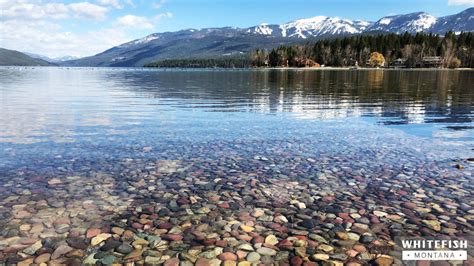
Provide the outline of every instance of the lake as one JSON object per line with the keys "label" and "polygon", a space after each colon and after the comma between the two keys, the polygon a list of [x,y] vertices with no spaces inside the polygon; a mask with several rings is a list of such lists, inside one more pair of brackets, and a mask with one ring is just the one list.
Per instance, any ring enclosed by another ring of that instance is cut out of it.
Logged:
{"label": "lake", "polygon": [[400,253],[393,241],[401,237],[462,237],[473,232],[474,204],[472,175],[474,156],[474,71],[428,70],[204,70],[100,68],[23,68],[3,67],[0,73],[0,263],[54,262],[70,264],[107,264],[126,261],[145,262],[149,264],[205,261],[213,265],[229,260],[269,263],[293,261],[295,257],[318,261],[373,263],[400,262]]}

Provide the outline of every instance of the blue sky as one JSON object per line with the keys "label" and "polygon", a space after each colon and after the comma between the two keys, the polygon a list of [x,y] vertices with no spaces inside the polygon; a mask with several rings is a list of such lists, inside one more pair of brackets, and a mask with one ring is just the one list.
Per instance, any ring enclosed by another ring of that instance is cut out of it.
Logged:
{"label": "blue sky", "polygon": [[181,29],[228,26],[247,27],[263,23],[274,23],[278,24],[301,18],[306,18],[319,15],[334,16],[351,19],[376,20],[383,16],[421,11],[425,11],[435,16],[442,16],[457,13],[474,5],[474,0],[252,0],[100,0],[0,0],[0,47],[41,54],[53,57],[69,55],[84,56],[95,54],[113,46],[156,32],[173,31]]}
{"label": "blue sky", "polygon": [[[264,22],[273,23],[282,23],[301,18],[305,18],[319,15],[332,16],[337,16],[350,19],[376,20],[385,15],[407,13],[419,11],[425,11],[435,16],[450,15],[466,9],[469,5],[448,5],[448,0],[290,0],[243,0],[239,1],[221,0],[171,0],[162,6],[174,14],[173,23],[163,23],[162,30],[173,30],[190,27],[206,27],[214,25],[221,26],[230,25],[244,27],[250,26]],[[457,1],[467,3],[469,1]]]}

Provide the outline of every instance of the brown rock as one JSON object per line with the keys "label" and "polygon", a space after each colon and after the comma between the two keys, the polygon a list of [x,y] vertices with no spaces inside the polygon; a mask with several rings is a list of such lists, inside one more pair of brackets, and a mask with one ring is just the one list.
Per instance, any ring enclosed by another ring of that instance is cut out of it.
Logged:
{"label": "brown rock", "polygon": [[85,251],[79,249],[75,249],[71,251],[66,254],[66,257],[71,258],[82,258],[86,256],[87,254],[86,255]]}
{"label": "brown rock", "polygon": [[74,249],[66,245],[61,245],[52,253],[51,258],[52,259],[54,260],[59,258],[65,254],[73,250]]}
{"label": "brown rock", "polygon": [[340,231],[336,232],[337,237],[340,239],[345,240],[349,239],[348,233],[343,231]]}
{"label": "brown rock", "polygon": [[29,224],[24,224],[20,225],[19,229],[22,231],[29,231],[31,229],[31,225]]}
{"label": "brown rock", "polygon": [[179,260],[178,258],[171,258],[164,262],[164,266],[179,266],[180,261]]}
{"label": "brown rock", "polygon": [[303,264],[303,259],[297,256],[293,257],[290,261],[290,265],[295,266],[299,266]]}
{"label": "brown rock", "polygon": [[414,203],[410,202],[406,202],[402,203],[402,206],[408,209],[414,209],[418,206]]}
{"label": "brown rock", "polygon": [[217,204],[217,205],[219,208],[228,209],[230,208],[230,206],[228,202],[225,202],[221,203]]}
{"label": "brown rock", "polygon": [[227,247],[228,243],[228,241],[224,240],[220,240],[216,242],[215,245],[219,247]]}
{"label": "brown rock", "polygon": [[362,245],[355,245],[353,248],[354,250],[360,253],[363,253],[367,251],[366,247]]}
{"label": "brown rock", "polygon": [[133,222],[131,226],[136,229],[142,229],[143,227],[143,225],[139,223],[135,222],[134,224]]}
{"label": "brown rock", "polygon": [[164,222],[166,223],[162,223],[158,225],[158,228],[163,229],[171,229],[174,225],[172,223]]}
{"label": "brown rock", "polygon": [[225,252],[221,254],[217,257],[221,260],[224,261],[237,261],[238,259],[237,255],[233,254],[235,253],[227,252]]}
{"label": "brown rock", "polygon": [[21,219],[26,218],[31,216],[31,213],[27,211],[21,210],[15,213],[14,214],[15,218]]}
{"label": "brown rock", "polygon": [[51,257],[51,254],[47,253],[43,254],[35,258],[34,262],[37,264],[45,263],[49,261]]}
{"label": "brown rock", "polygon": [[123,234],[125,230],[119,227],[112,227],[111,230],[111,232],[120,236]]}
{"label": "brown rock", "polygon": [[71,223],[70,219],[66,217],[63,217],[56,219],[54,222],[55,225],[61,225],[65,224],[70,225]]}
{"label": "brown rock", "polygon": [[98,245],[112,236],[111,234],[105,233],[101,233],[91,239],[91,245],[94,246]]}
{"label": "brown rock", "polygon": [[95,237],[96,236],[100,234],[101,232],[101,230],[97,228],[90,228],[92,229],[88,229],[86,233],[86,237],[89,238]]}
{"label": "brown rock", "polygon": [[264,211],[260,209],[255,209],[252,213],[251,215],[256,218],[260,217],[264,215]]}
{"label": "brown rock", "polygon": [[166,235],[162,235],[162,237],[164,240],[173,241],[179,241],[183,239],[183,236],[182,235],[174,234],[164,234]]}
{"label": "brown rock", "polygon": [[17,263],[17,266],[29,266],[33,264],[34,262],[34,258],[30,258],[26,259]]}
{"label": "brown rock", "polygon": [[248,252],[242,250],[238,250],[236,253],[237,256],[239,260],[243,259],[247,256]]}
{"label": "brown rock", "polygon": [[202,257],[200,258],[196,261],[195,266],[210,266],[211,264],[210,265],[210,260],[209,260],[205,258]]}
{"label": "brown rock", "polygon": [[122,235],[122,239],[129,241],[130,239],[130,241],[133,240],[134,236],[135,236],[134,232],[133,232],[129,230],[125,230]]}
{"label": "brown rock", "polygon": [[346,251],[346,255],[350,257],[354,257],[358,255],[360,253],[356,251],[357,250],[351,249]]}
{"label": "brown rock", "polygon": [[382,255],[375,260],[375,264],[379,266],[389,266],[393,264],[394,260],[392,257],[386,255]]}

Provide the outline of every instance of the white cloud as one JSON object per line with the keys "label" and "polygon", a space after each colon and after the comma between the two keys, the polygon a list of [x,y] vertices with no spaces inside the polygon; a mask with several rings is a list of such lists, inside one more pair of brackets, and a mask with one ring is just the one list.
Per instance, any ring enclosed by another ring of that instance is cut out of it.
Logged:
{"label": "white cloud", "polygon": [[87,2],[81,2],[66,4],[53,2],[49,3],[44,3],[40,1],[12,0],[7,1],[3,0],[0,3],[0,8],[2,11],[2,19],[24,19],[28,20],[47,19],[66,19],[72,16],[78,18],[83,18],[101,20],[105,18],[108,9],[104,7]]}
{"label": "white cloud", "polygon": [[0,8],[2,11],[2,18],[12,18],[35,19],[47,18],[56,19],[64,19],[68,17],[69,9],[67,5],[59,3],[35,4],[22,1],[14,1],[0,2]]}
{"label": "white cloud", "polygon": [[169,12],[165,12],[167,13],[163,13],[159,14],[152,18],[142,17],[144,16],[127,15],[117,18],[115,25],[129,28],[142,29],[147,29],[149,30],[154,29],[155,25],[163,19],[168,18],[172,18],[173,14]]}
{"label": "white cloud", "polygon": [[[51,57],[72,56],[88,56],[96,54],[110,48],[127,42],[141,36],[139,30],[144,30],[143,36],[150,32],[163,19],[173,17],[172,13],[162,13],[154,16],[146,17],[131,14],[115,19],[107,19],[109,9],[117,8],[117,3],[125,6],[134,5],[133,0],[78,0],[64,3],[54,0],[0,0],[0,47],[39,54]],[[92,30],[87,30],[87,23],[94,23]],[[73,31],[77,27],[83,31],[79,32]],[[90,22],[102,20],[101,24]],[[84,21],[77,21],[77,19],[87,19]],[[71,24],[75,28],[68,28]]]}
{"label": "white cloud", "polygon": [[122,9],[123,7],[119,2],[118,0],[99,0],[96,2],[100,5],[105,6],[109,6],[118,9]]}
{"label": "white cloud", "polygon": [[81,2],[79,3],[75,3],[69,4],[69,7],[76,17],[81,17],[99,20],[101,20],[105,19],[105,16],[108,10],[107,8],[87,2]]}
{"label": "white cloud", "polygon": [[83,19],[102,20],[106,18],[108,9],[107,8],[84,1],[66,4],[42,0],[0,0],[0,8],[1,12],[0,23],[0,46],[4,48],[34,53],[54,57],[70,55],[79,56],[85,56],[94,54],[125,42],[130,39],[124,30],[119,28],[101,28],[83,33],[76,33],[64,28],[60,23],[78,18]]}
{"label": "white cloud", "polygon": [[99,29],[80,34],[64,30],[59,24],[45,21],[33,21],[11,20],[1,23],[0,43],[4,48],[45,55],[51,57],[57,57],[69,55],[76,56],[89,56],[103,51],[112,47],[126,42],[130,40],[123,29],[117,28],[109,28]]}
{"label": "white cloud", "polygon": [[131,15],[126,15],[118,18],[117,17],[116,24],[120,26],[137,28],[144,29],[153,29],[154,27],[153,23],[148,19],[149,18],[139,16]]}
{"label": "white cloud", "polygon": [[470,6],[474,6],[474,0],[448,0],[448,5],[461,5]]}

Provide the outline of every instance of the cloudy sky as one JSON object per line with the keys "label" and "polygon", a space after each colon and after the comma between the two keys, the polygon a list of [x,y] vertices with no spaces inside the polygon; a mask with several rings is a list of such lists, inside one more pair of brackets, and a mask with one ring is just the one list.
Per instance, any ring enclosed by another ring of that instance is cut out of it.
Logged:
{"label": "cloudy sky", "polygon": [[386,15],[425,11],[437,16],[454,14],[474,5],[474,0],[63,0],[0,0],[0,47],[44,55],[51,57],[70,56],[84,56],[96,54],[119,44],[157,32],[172,31],[181,29],[228,26],[246,27],[262,23],[282,23],[297,19],[320,15],[335,16],[351,19],[375,20]]}

